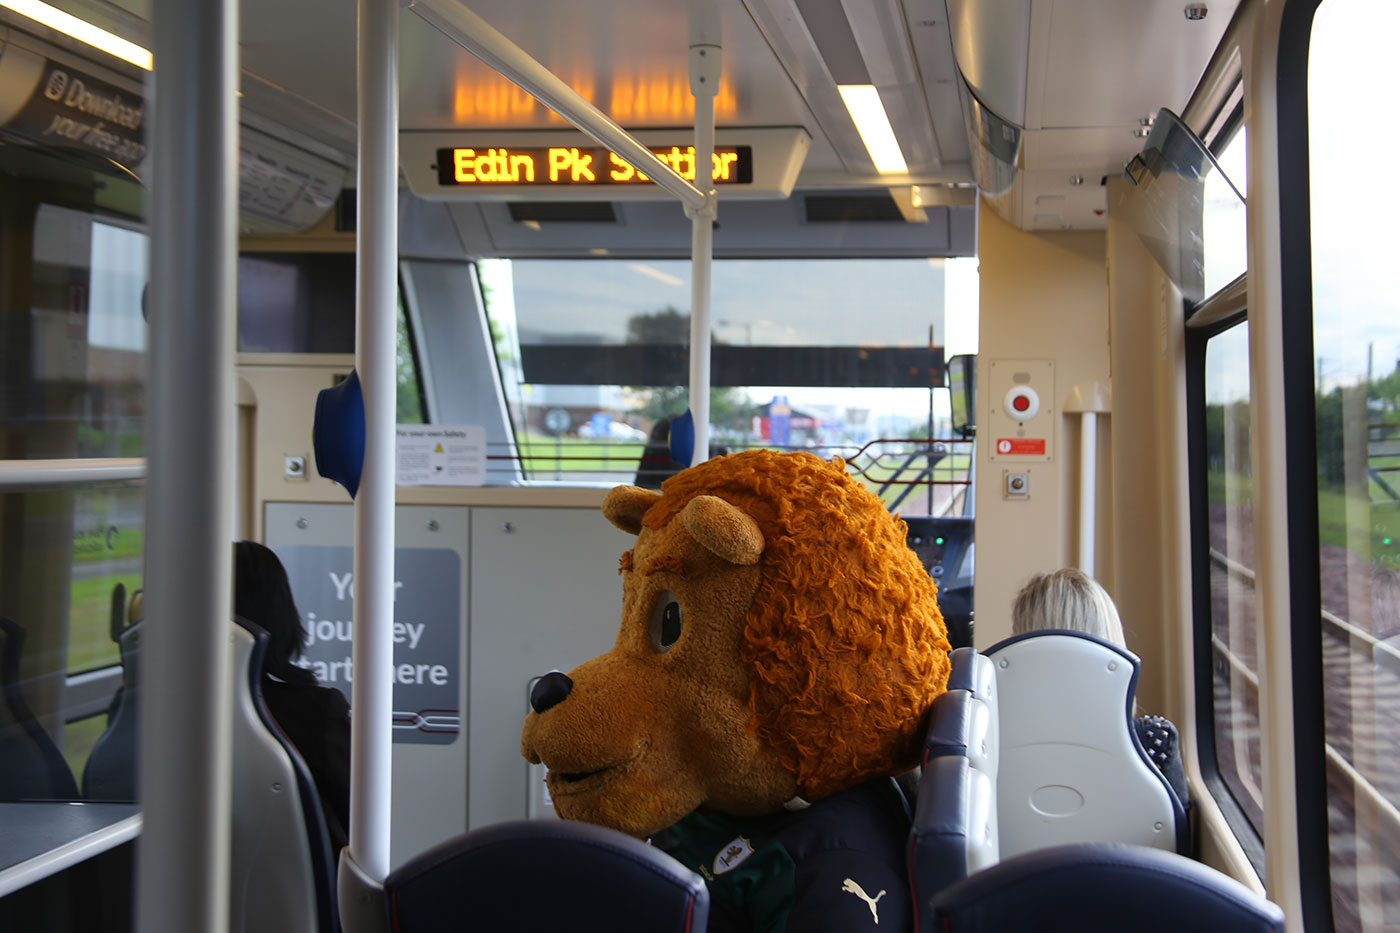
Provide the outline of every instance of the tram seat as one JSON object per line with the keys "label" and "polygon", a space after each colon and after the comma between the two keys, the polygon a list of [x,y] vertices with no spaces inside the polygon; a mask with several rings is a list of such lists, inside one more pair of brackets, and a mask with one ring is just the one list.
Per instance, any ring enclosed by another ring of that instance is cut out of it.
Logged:
{"label": "tram seat", "polygon": [[931,713],[907,853],[907,867],[919,933],[935,931],[929,904],[932,895],[959,880],[998,861],[998,835],[996,807],[994,734],[988,706],[966,689],[952,689],[938,697]]}
{"label": "tram seat", "polygon": [[133,601],[133,616],[136,620],[121,630],[114,626],[113,638],[118,644],[122,667],[122,682],[109,710],[107,726],[90,753],[82,774],[82,793],[84,798],[95,801],[133,802],[137,799],[136,763],[140,712],[140,668],[143,627],[139,615],[139,592]]}
{"label": "tram seat", "polygon": [[72,774],[56,744],[35,716],[23,695],[20,665],[25,639],[24,629],[11,619],[0,615],[0,694],[3,698],[3,712],[0,716],[0,775],[0,800],[11,802],[27,800],[72,800],[77,798],[77,786]]}
{"label": "tram seat", "polygon": [[[702,933],[707,928],[709,893],[700,877],[663,852],[614,830],[574,821],[536,820],[505,822],[466,833],[426,851],[391,873],[382,885],[382,895],[360,897],[355,889],[368,890],[348,856],[343,862],[341,874],[347,933],[393,930],[397,933],[433,933],[465,929],[510,930],[520,933],[591,933]],[[371,918],[356,913],[350,905],[356,900],[376,904]]]}
{"label": "tram seat", "polygon": [[261,685],[268,634],[258,626],[236,617],[231,628],[231,663],[233,696],[232,761],[232,838],[230,865],[230,933],[264,933],[270,929],[290,933],[335,933],[339,929],[334,887],[334,865],[320,800],[307,767],[262,702]]}
{"label": "tram seat", "polygon": [[985,655],[970,647],[954,649],[950,654],[950,672],[947,686],[948,690],[966,690],[989,705],[994,705],[996,674],[993,664]]}
{"label": "tram seat", "polygon": [[[995,782],[997,776],[999,743],[998,722],[998,710],[995,668],[989,658],[969,646],[951,651],[950,660],[951,664],[947,689],[949,693],[964,691],[977,702],[965,704],[965,711],[959,709],[956,714],[958,718],[967,717],[967,740],[978,740],[969,748],[968,755],[974,766],[983,771]],[[934,745],[945,732],[946,727],[931,719],[924,755],[926,760],[934,751]],[[948,716],[954,713],[954,709],[945,709],[940,715]]]}
{"label": "tram seat", "polygon": [[1184,930],[1241,933],[1281,933],[1285,927],[1283,910],[1226,875],[1182,855],[1153,848],[1123,844],[1087,843],[1052,847],[1016,856],[956,883],[932,896],[931,912],[937,929],[949,933],[1020,933],[1024,930],[1071,930],[1080,933],[1106,933],[1129,929],[1145,933],[1180,933]]}
{"label": "tram seat", "polygon": [[1190,847],[1185,812],[1161,773],[1153,766],[1136,736],[1132,721],[1139,662],[1133,654],[1104,640],[1078,632],[1049,630],[1011,637],[986,651],[996,670],[1000,764],[997,776],[997,810],[1002,858],[1061,844],[1088,842],[1125,842],[1183,853]]}

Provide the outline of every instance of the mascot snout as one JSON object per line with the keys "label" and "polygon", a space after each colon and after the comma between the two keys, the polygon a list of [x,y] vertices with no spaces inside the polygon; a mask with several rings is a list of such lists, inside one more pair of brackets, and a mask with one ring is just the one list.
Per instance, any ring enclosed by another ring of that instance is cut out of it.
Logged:
{"label": "mascot snout", "polygon": [[773,750],[760,741],[753,728],[747,675],[727,660],[741,650],[745,620],[759,581],[763,538],[756,523],[739,509],[715,496],[693,497],[675,518],[657,530],[643,527],[643,517],[663,496],[633,487],[621,487],[608,494],[603,512],[617,527],[639,536],[636,548],[621,557],[624,591],[622,624],[613,650],[567,673],[551,672],[536,682],[522,738],[522,752],[529,761],[546,764],[551,797],[560,816],[608,825],[642,838],[659,831],[706,802],[719,802],[743,812],[762,812],[795,795],[795,781]]}

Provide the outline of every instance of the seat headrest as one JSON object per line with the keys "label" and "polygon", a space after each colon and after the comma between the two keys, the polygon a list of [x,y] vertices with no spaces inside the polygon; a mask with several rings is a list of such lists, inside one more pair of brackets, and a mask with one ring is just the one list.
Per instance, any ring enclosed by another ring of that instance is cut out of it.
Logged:
{"label": "seat headrest", "polygon": [[1183,856],[1156,849],[1120,844],[1079,844],[1045,849],[1017,856],[978,872],[934,895],[932,902],[937,928],[948,933],[1009,933],[1050,927],[1088,933],[1129,929],[1146,933],[1178,933],[1191,929],[1229,930],[1233,933],[1275,933],[1283,930],[1283,910],[1226,875]]}
{"label": "seat headrest", "polygon": [[700,933],[707,928],[709,893],[700,877],[666,854],[619,832],[579,822],[538,820],[501,823],[459,836],[423,853],[389,875],[383,885],[392,913],[393,929],[406,933],[453,928],[469,920],[474,929],[601,931],[634,929],[672,933]]}

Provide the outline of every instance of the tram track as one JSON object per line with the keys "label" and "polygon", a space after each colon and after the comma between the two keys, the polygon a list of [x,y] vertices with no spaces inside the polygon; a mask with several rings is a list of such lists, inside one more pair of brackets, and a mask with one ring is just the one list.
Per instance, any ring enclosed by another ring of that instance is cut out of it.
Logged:
{"label": "tram track", "polygon": [[[1398,918],[1386,916],[1384,892],[1400,890],[1400,749],[1393,740],[1400,726],[1400,652],[1385,638],[1332,611],[1344,605],[1343,596],[1366,599],[1369,608],[1393,600],[1398,583],[1391,573],[1365,573],[1352,593],[1336,586],[1342,567],[1332,566],[1329,573],[1321,619],[1329,844],[1336,931],[1375,929]],[[1259,783],[1259,682],[1256,669],[1258,647],[1252,596],[1253,570],[1213,549],[1211,553],[1211,587],[1214,619],[1220,621],[1212,635],[1216,691],[1217,754],[1229,785],[1236,794],[1254,795]],[[1323,557],[1333,565],[1350,558],[1343,550]],[[1246,810],[1258,810],[1260,798],[1244,802]]]}

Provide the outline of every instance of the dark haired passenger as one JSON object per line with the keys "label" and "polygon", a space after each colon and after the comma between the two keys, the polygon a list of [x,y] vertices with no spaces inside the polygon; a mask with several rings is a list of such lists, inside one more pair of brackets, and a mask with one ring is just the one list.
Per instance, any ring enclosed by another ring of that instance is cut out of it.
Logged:
{"label": "dark haired passenger", "polygon": [[261,691],[269,711],[305,761],[319,793],[333,853],[337,853],[348,841],[350,727],[348,702],[337,689],[320,686],[312,672],[294,663],[302,654],[306,637],[285,570],[275,553],[254,541],[238,541],[234,546],[234,613],[265,629],[270,636]]}
{"label": "dark haired passenger", "polygon": [[[1053,572],[1035,574],[1015,596],[1012,613],[1013,634],[1022,634],[1045,629],[1068,629],[1096,636],[1127,650],[1120,617],[1113,600],[1098,582],[1077,568],[1064,568]],[[1151,759],[1170,785],[1184,808],[1190,807],[1189,791],[1180,754],[1178,733],[1174,724],[1161,716],[1139,716],[1132,721],[1139,740]]]}

